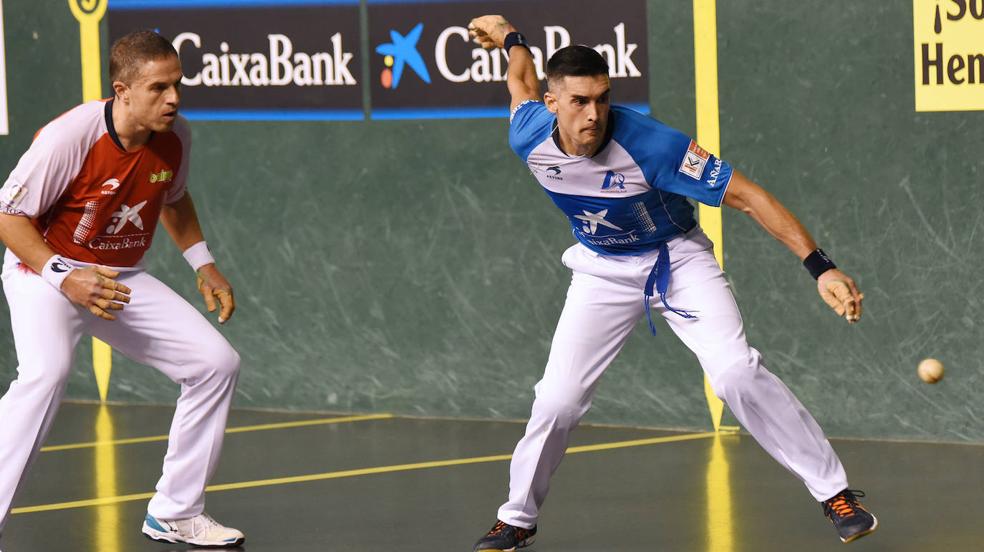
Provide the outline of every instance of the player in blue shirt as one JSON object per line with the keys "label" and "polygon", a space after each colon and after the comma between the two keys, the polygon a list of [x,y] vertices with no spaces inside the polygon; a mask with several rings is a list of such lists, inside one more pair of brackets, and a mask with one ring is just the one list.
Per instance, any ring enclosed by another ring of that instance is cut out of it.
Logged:
{"label": "player in blue shirt", "polygon": [[557,51],[546,65],[548,88],[541,101],[534,61],[522,35],[501,16],[483,16],[470,22],[470,34],[483,48],[504,48],[510,56],[507,82],[511,97],[510,147],[523,159],[553,202],[567,215],[578,242],[564,253],[563,262],[574,273],[543,377],[535,386],[536,396],[524,438],[518,443],[511,462],[509,500],[499,508],[497,524],[476,544],[474,550],[512,550],[532,544],[550,478],[564,456],[570,432],[589,409],[598,380],[642,317],[661,316],[698,358],[715,391],[741,423],[773,458],[804,482],[845,543],[875,531],[878,522],[857,500],[864,493],[849,490],[844,468],[817,423],[785,385],[765,368],[760,353],[748,345],[732,292],[713,254],[713,246],[698,225],[688,198],[713,206],[725,205],[743,211],[797,255],[817,281],[821,298],[851,324],[861,319],[863,298],[852,279],[834,266],[797,219],[770,194],[680,132],[637,112],[610,104],[609,67],[602,56],[587,46],[570,46]]}

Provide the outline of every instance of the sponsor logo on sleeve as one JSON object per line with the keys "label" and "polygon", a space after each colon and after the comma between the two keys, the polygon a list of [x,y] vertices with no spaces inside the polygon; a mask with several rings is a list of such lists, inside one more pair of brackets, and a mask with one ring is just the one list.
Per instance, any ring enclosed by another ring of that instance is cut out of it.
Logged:
{"label": "sponsor logo on sleeve", "polygon": [[26,188],[22,184],[11,182],[4,187],[0,196],[0,201],[4,206],[13,208],[16,207],[25,196],[27,192]]}
{"label": "sponsor logo on sleeve", "polygon": [[704,169],[711,155],[694,141],[692,139],[679,169],[680,172],[696,180],[700,180],[703,174]]}
{"label": "sponsor logo on sleeve", "polygon": [[718,180],[721,174],[723,163],[720,159],[715,158],[712,169],[708,176],[707,185],[711,188],[715,188],[718,184]]}

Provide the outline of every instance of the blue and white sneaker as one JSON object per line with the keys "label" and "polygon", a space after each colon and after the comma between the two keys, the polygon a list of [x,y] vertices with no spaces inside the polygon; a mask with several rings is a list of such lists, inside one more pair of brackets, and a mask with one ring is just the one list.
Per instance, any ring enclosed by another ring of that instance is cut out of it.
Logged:
{"label": "blue and white sneaker", "polygon": [[185,543],[199,547],[218,548],[227,548],[241,546],[245,540],[244,534],[238,530],[224,526],[217,522],[207,514],[203,513],[192,518],[179,520],[167,520],[159,519],[147,514],[142,529],[144,535],[153,541],[172,543]]}

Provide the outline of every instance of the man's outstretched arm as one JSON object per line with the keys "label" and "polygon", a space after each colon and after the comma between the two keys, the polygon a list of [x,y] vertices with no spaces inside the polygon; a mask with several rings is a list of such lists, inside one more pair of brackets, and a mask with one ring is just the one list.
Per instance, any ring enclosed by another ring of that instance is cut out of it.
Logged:
{"label": "man's outstretched arm", "polygon": [[[724,199],[724,204],[745,213],[755,220],[760,226],[785,245],[803,262],[818,250],[816,243],[799,220],[772,195],[735,169]],[[818,292],[826,303],[840,316],[844,316],[849,323],[859,322],[861,316],[863,295],[859,291],[853,279],[837,268],[829,268],[817,276]]]}
{"label": "man's outstretched arm", "polygon": [[[511,47],[506,53],[509,59],[507,83],[511,97],[510,112],[525,101],[540,99],[540,85],[532,55],[529,49],[522,46]],[[469,33],[475,42],[487,50],[504,47],[507,36],[518,31],[509,22],[499,15],[487,15],[473,19],[468,25]]]}

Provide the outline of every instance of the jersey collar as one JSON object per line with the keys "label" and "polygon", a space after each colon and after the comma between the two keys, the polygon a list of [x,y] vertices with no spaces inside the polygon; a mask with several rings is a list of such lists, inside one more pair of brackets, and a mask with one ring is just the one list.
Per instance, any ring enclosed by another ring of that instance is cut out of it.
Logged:
{"label": "jersey collar", "polygon": [[[107,132],[113,141],[123,152],[130,153],[122,144],[120,140],[113,121],[113,107],[115,100],[115,96],[105,103],[104,111],[104,115],[107,128]],[[147,144],[154,138],[155,133],[152,131],[148,137]]]}

